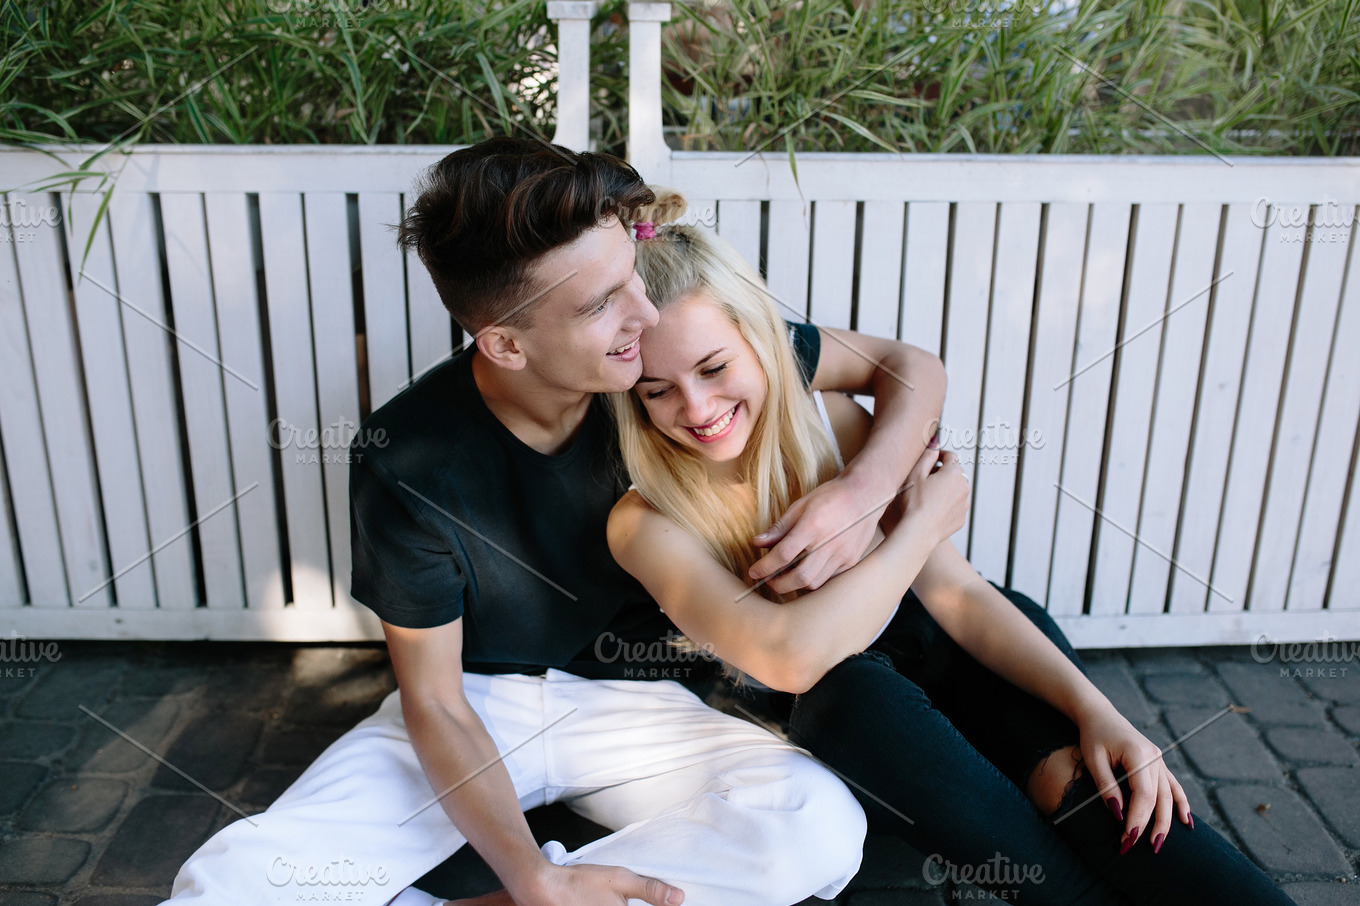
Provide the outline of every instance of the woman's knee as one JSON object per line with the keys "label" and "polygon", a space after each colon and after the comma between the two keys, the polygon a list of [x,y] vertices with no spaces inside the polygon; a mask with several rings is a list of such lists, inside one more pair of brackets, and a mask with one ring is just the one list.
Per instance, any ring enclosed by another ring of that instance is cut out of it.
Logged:
{"label": "woman's knee", "polygon": [[1079,746],[1068,746],[1053,751],[1043,756],[1029,774],[1026,780],[1025,793],[1045,817],[1052,817],[1059,809],[1066,794],[1083,775],[1085,771]]}

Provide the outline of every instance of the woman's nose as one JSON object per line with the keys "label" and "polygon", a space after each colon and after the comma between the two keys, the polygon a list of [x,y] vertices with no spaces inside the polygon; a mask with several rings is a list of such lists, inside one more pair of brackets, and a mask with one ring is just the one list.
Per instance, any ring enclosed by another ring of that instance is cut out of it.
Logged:
{"label": "woman's nose", "polygon": [[709,410],[709,395],[700,391],[696,388],[685,388],[681,390],[684,395],[684,416],[689,426],[699,426],[706,423],[706,421],[712,414]]}

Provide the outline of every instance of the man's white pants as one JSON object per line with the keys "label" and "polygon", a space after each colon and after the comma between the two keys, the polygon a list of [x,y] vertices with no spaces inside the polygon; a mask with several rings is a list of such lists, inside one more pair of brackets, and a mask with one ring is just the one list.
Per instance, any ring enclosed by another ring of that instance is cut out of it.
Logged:
{"label": "man's white pants", "polygon": [[[710,708],[674,681],[599,681],[550,670],[546,676],[464,674],[465,692],[503,757],[523,810],[558,801],[615,832],[571,853],[552,840],[542,850],[556,864],[588,863],[619,866],[676,885],[686,893],[685,906],[787,906],[811,896],[834,897],[858,871],[866,825],[862,810],[840,780],[806,754],[759,727]],[[466,842],[447,817],[417,760],[402,718],[398,692],[393,692],[375,713],[339,739],[265,812],[223,828],[189,858],[174,881],[174,906],[233,906],[311,902],[386,903],[401,893],[400,905],[439,902],[415,890],[402,891]]]}

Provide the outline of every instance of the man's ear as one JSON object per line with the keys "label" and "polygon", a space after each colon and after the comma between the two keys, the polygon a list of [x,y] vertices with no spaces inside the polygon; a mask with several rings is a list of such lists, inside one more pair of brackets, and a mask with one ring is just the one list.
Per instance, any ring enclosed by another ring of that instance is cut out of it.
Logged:
{"label": "man's ear", "polygon": [[526,354],[519,342],[518,332],[512,328],[499,325],[494,325],[483,330],[476,337],[475,342],[482,355],[495,365],[514,371],[522,370],[527,364]]}

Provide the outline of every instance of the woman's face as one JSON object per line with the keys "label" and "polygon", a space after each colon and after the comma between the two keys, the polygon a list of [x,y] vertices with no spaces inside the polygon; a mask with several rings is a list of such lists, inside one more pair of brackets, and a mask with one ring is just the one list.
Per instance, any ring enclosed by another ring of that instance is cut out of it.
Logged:
{"label": "woman's face", "polygon": [[643,375],[633,389],[642,401],[653,424],[667,436],[714,462],[732,462],[744,451],[767,395],[767,381],[755,353],[725,312],[705,292],[693,292],[661,310],[658,324],[642,332]]}

